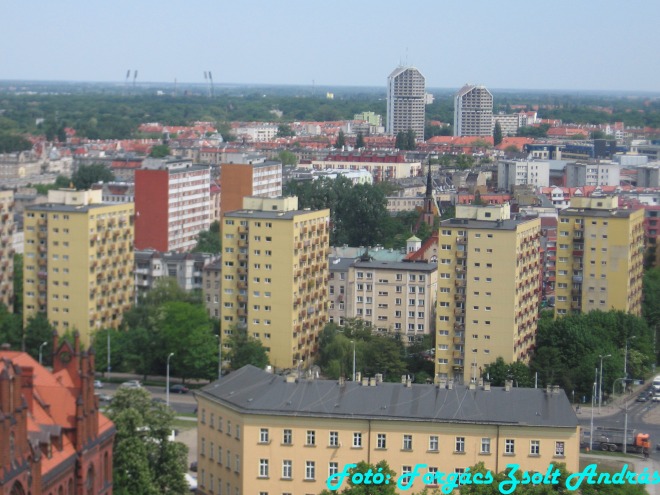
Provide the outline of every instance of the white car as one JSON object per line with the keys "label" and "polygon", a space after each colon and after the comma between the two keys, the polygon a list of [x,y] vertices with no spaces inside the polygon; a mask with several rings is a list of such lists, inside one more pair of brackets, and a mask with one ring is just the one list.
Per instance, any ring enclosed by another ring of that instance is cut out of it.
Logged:
{"label": "white car", "polygon": [[95,380],[94,383],[94,388],[97,389],[103,388],[103,383],[99,380]]}
{"label": "white car", "polygon": [[653,398],[652,399],[653,402],[660,402],[660,394],[654,394]]}
{"label": "white car", "polygon": [[125,382],[124,382],[119,386],[122,388],[141,388],[142,386],[139,380],[130,380]]}

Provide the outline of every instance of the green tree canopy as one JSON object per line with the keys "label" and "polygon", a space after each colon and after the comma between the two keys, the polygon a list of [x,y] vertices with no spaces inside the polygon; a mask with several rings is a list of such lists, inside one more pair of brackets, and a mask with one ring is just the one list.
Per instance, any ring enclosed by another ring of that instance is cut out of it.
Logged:
{"label": "green tree canopy", "polygon": [[152,402],[149,392],[143,389],[125,389],[119,388],[116,393],[108,409],[108,415],[113,421],[117,430],[114,447],[113,474],[113,492],[122,495],[156,495],[161,494],[184,495],[188,490],[185,474],[187,469],[187,448],[183,443],[167,440],[173,431],[174,411],[162,404]]}
{"label": "green tree canopy", "polygon": [[284,123],[279,125],[278,124],[278,128],[276,136],[279,137],[290,137],[295,136],[295,132],[292,130],[290,125]]}
{"label": "green tree canopy", "polygon": [[162,144],[161,145],[157,145],[153,146],[150,152],[149,156],[153,158],[164,158],[169,156],[171,151],[169,147],[169,146]]}
{"label": "green tree canopy", "polygon": [[71,181],[77,190],[87,190],[94,184],[102,181],[105,182],[110,182],[114,180],[114,176],[109,168],[103,164],[92,164],[88,165],[81,165],[71,177]]}
{"label": "green tree canopy", "polygon": [[278,153],[278,159],[282,164],[283,167],[294,167],[298,165],[298,159],[296,155],[290,151],[284,150]]}
{"label": "green tree canopy", "polygon": [[501,125],[499,121],[496,121],[494,128],[493,136],[494,142],[494,146],[497,146],[502,143],[503,137],[503,135]]}
{"label": "green tree canopy", "polygon": [[342,148],[346,145],[346,141],[344,133],[342,130],[340,130],[337,137],[334,148],[340,149]]}
{"label": "green tree canopy", "polygon": [[365,140],[363,135],[362,132],[358,132],[356,137],[356,141],[355,148],[360,149],[365,148]]}
{"label": "green tree canopy", "polygon": [[197,245],[195,247],[191,252],[221,254],[221,242],[219,224],[217,220],[210,224],[209,230],[204,230],[199,232]]}
{"label": "green tree canopy", "polygon": [[246,365],[250,364],[259,368],[264,369],[269,363],[267,352],[265,348],[259,340],[247,335],[247,328],[240,328],[235,325],[232,329],[232,333],[227,343],[230,348],[228,358],[232,370],[236,370]]}

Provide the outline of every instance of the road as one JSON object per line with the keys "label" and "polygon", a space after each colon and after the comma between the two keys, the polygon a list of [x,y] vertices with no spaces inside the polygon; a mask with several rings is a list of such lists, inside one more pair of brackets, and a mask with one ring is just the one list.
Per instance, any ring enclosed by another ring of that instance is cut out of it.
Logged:
{"label": "road", "polygon": [[[170,405],[176,413],[187,414],[194,414],[196,410],[196,402],[191,392],[184,394],[180,394],[170,393]],[[161,386],[145,386],[144,388],[149,391],[154,399],[166,400],[166,394],[165,387]],[[100,395],[107,395],[111,397],[113,396],[119,386],[118,384],[110,383],[103,383],[103,388],[97,389],[94,391]],[[100,405],[104,405],[103,401]]]}
{"label": "road", "polygon": [[[628,430],[636,429],[641,432],[650,434],[651,440],[651,457],[660,462],[660,452],[656,448],[656,444],[660,444],[660,402],[644,402],[640,403],[635,401],[636,396],[632,396],[631,400],[627,402]],[[603,406],[599,414],[597,406],[594,410],[594,427],[617,428],[624,429],[626,412],[624,404],[621,405]],[[591,410],[588,408],[583,408],[578,415],[578,419],[583,429],[589,430],[591,419]],[[594,450],[599,448],[594,438]]]}

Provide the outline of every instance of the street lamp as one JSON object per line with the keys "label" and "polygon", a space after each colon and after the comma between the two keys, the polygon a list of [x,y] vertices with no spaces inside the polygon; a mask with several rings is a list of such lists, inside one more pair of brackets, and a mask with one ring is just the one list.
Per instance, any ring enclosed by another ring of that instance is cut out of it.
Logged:
{"label": "street lamp", "polygon": [[352,381],[354,382],[356,378],[356,356],[355,341],[351,341],[351,342],[353,346],[353,358],[352,377]]}
{"label": "street lamp", "polygon": [[42,362],[42,350],[45,345],[47,345],[47,343],[45,340],[39,347],[39,363],[41,366]]}
{"label": "street lamp", "polygon": [[[627,440],[628,420],[628,402],[626,397],[624,395],[624,409],[623,407],[624,413],[624,431],[623,454],[627,453],[627,443],[626,438]],[[616,383],[621,380],[623,383],[623,388],[624,388],[623,392],[625,395],[625,385],[626,377],[620,378],[615,379],[613,386],[613,396]]]}
{"label": "street lamp", "polygon": [[[591,409],[590,435],[589,448],[590,452],[593,451],[593,441],[594,421],[594,407],[595,409],[594,399],[596,392],[596,388],[597,384],[596,379],[593,384],[592,392]],[[596,367],[596,378],[597,376],[598,370]]]}
{"label": "street lamp", "polygon": [[598,393],[599,401],[599,405],[598,403],[599,411],[599,415],[601,411],[602,399],[602,391],[603,369],[603,359],[611,357],[611,353],[607,355],[599,355],[600,361],[600,370],[599,391],[599,395]]}
{"label": "street lamp", "polygon": [[170,379],[170,359],[174,354],[175,353],[170,353],[167,358],[166,371],[166,404],[169,408],[170,383],[169,385]]}

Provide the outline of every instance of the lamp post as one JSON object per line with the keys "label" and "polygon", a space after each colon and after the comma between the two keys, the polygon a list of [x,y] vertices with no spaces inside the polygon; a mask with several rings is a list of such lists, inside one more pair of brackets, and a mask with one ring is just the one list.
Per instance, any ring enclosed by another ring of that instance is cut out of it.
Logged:
{"label": "lamp post", "polygon": [[47,343],[45,340],[39,347],[39,363],[41,366],[42,362],[42,350],[45,345],[47,345]]}
{"label": "lamp post", "polygon": [[602,399],[602,394],[603,366],[603,359],[611,357],[611,353],[607,355],[599,355],[600,361],[600,369],[599,390],[598,396],[599,400],[598,407],[599,413],[599,415],[601,411]]}
{"label": "lamp post", "polygon": [[[624,439],[623,454],[627,453],[627,435],[628,413],[628,402],[625,396],[624,397]],[[625,395],[625,383],[626,377],[622,378],[618,378],[614,380],[613,387],[613,396],[614,394],[615,386],[618,381],[623,381],[623,391]]]}
{"label": "lamp post", "polygon": [[174,354],[175,353],[170,353],[167,358],[166,371],[166,404],[169,408],[170,383],[169,385],[170,377],[170,359]]}
{"label": "lamp post", "polygon": [[[593,440],[594,420],[594,410],[595,406],[594,399],[596,392],[596,387],[597,383],[595,379],[592,390],[591,411],[590,432],[589,448],[590,452],[593,450]],[[597,376],[598,370],[596,367],[596,378]]]}
{"label": "lamp post", "polygon": [[355,341],[351,341],[351,342],[353,346],[353,358],[352,377],[352,381],[354,382],[356,378],[356,354]]}

